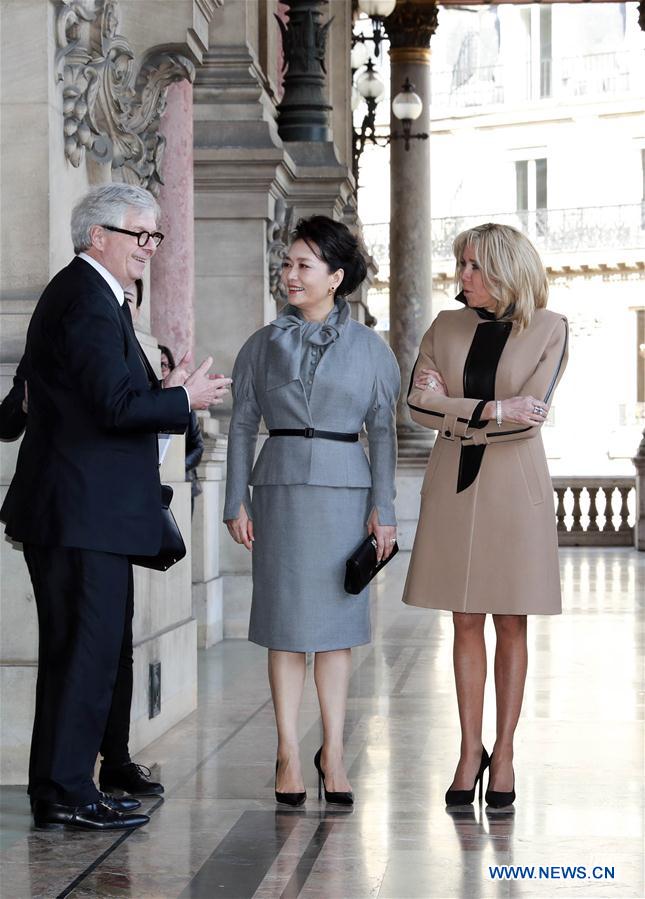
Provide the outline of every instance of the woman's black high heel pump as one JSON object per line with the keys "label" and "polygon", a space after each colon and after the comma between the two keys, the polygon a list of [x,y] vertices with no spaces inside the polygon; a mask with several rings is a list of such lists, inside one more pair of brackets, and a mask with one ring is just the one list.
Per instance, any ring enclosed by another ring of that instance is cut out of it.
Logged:
{"label": "woman's black high heel pump", "polygon": [[354,798],[353,793],[349,791],[343,792],[331,792],[326,789],[325,782],[325,776],[320,763],[322,747],[316,753],[314,759],[314,764],[318,774],[318,798],[322,799],[322,791],[324,787],[325,802],[351,806],[354,802]]}
{"label": "woman's black high heel pump", "polygon": [[516,797],[514,786],[514,775],[513,778],[513,788],[509,791],[496,791],[490,789],[490,776],[489,779],[489,786],[485,794],[485,798],[486,802],[490,807],[499,809],[513,804]]}
{"label": "woman's black high heel pump", "polygon": [[446,806],[470,805],[474,800],[476,788],[479,782],[479,802],[482,803],[483,783],[483,777],[484,773],[490,764],[490,758],[485,748],[482,747],[482,752],[480,766],[471,790],[464,790],[448,789],[445,795],[445,800]]}
{"label": "woman's black high heel pump", "polygon": [[[306,791],[294,793],[290,793],[278,792],[276,788],[275,793],[275,797],[277,802],[296,807],[302,805],[306,799]],[[276,783],[277,785],[278,762],[276,760]]]}

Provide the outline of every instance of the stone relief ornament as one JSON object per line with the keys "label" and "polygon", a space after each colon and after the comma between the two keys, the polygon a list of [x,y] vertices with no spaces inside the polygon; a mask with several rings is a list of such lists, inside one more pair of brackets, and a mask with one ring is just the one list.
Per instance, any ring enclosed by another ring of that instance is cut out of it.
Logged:
{"label": "stone relief ornament", "polygon": [[267,225],[267,254],[269,273],[269,291],[276,302],[278,310],[288,301],[288,295],[281,279],[282,265],[290,240],[290,234],[293,209],[287,205],[283,198],[278,198],[275,203],[274,218]]}
{"label": "stone relief ornament", "polygon": [[63,85],[63,123],[66,157],[74,167],[79,167],[87,154],[100,163],[109,163],[119,180],[144,186],[157,196],[162,183],[161,170],[165,140],[158,130],[161,116],[165,109],[167,89],[175,81],[195,79],[195,66],[189,59],[171,48],[155,47],[144,54],[141,65],[137,66],[134,52],[126,38],[119,34],[119,0],[58,0],[56,14],[56,77]]}

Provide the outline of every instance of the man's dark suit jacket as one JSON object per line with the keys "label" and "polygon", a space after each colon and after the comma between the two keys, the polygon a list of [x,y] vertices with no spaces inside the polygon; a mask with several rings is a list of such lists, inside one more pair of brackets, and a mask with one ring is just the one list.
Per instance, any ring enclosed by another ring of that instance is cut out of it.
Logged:
{"label": "man's dark suit jacket", "polygon": [[19,372],[29,385],[29,405],[26,430],[19,453],[16,472],[0,513],[8,535],[16,541],[38,545],[73,547],[113,553],[155,555],[161,539],[160,488],[158,469],[157,431],[184,433],[189,421],[188,397],[182,387],[163,389],[151,384],[132,329],[108,284],[92,266],[78,257],[52,279],[39,300],[28,329],[25,353]]}

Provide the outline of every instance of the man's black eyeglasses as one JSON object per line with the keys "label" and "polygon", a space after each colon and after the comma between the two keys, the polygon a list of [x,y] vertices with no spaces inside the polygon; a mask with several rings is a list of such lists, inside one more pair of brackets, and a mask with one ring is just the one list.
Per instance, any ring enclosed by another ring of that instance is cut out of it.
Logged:
{"label": "man's black eyeglasses", "polygon": [[164,238],[164,234],[160,232],[134,231],[124,229],[108,225],[101,225],[107,230],[124,234],[136,237],[139,247],[145,247],[151,238],[157,247],[160,245]]}

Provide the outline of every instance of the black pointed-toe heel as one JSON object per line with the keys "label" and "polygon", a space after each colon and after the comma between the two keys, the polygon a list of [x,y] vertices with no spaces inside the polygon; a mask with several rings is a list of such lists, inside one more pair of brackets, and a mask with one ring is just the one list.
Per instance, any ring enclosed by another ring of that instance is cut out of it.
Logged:
{"label": "black pointed-toe heel", "polygon": [[473,803],[477,786],[479,783],[479,802],[482,803],[483,785],[483,777],[484,773],[490,764],[490,758],[485,748],[482,746],[482,752],[480,766],[474,782],[473,787],[469,790],[464,790],[448,789],[445,795],[445,803],[448,807],[452,806],[467,805]]}
{"label": "black pointed-toe heel", "polygon": [[[485,794],[485,801],[490,807],[499,809],[513,804],[516,798],[516,795],[514,787],[515,780],[513,774],[513,788],[509,791],[499,791],[491,790],[489,786]],[[489,785],[490,783],[490,776],[489,778]]]}
{"label": "black pointed-toe heel", "polygon": [[[277,802],[289,805],[295,807],[300,806],[306,801],[306,791],[294,793],[278,792],[276,788],[275,793],[275,797]],[[276,783],[277,785],[278,762],[276,760]]]}
{"label": "black pointed-toe heel", "polygon": [[340,792],[331,792],[326,789],[325,782],[325,776],[320,763],[322,747],[316,753],[314,759],[314,764],[318,774],[318,795],[319,801],[322,797],[323,789],[326,802],[349,806],[354,805],[354,797],[352,791]]}

